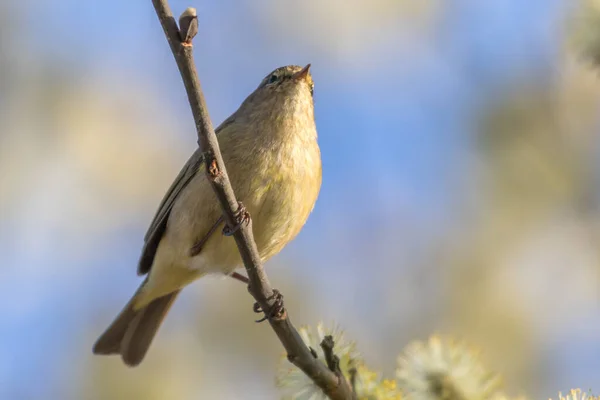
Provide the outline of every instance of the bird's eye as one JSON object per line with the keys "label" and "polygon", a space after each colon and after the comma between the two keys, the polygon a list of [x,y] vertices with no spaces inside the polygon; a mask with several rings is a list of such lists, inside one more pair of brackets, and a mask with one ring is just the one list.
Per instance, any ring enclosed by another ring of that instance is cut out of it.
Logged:
{"label": "bird's eye", "polygon": [[314,96],[314,84],[311,84],[310,87],[310,92],[311,96]]}
{"label": "bird's eye", "polygon": [[267,82],[269,84],[275,83],[278,79],[278,76],[274,74],[270,76]]}

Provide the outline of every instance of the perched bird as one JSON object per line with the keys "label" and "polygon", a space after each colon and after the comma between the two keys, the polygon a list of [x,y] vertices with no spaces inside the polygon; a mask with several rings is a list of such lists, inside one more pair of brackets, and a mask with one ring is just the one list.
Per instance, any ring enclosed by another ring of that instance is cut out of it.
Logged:
{"label": "perched bird", "polygon": [[[313,111],[313,81],[309,72],[310,64],[305,67],[287,66],[276,69],[264,78],[256,90],[246,98],[239,108],[216,129],[222,154],[236,197],[241,200],[252,217],[254,238],[263,261],[276,254],[300,232],[315,204],[321,186],[322,174],[321,160]],[[210,273],[230,274],[243,265],[234,240],[215,231],[214,226],[222,214],[215,195],[205,174],[201,151],[199,148],[190,158],[165,195],[145,237],[144,245],[138,267],[138,274],[147,276],[133,297],[93,346],[94,354],[120,354],[126,365],[135,366],[142,361],[160,324],[182,288],[197,279]]]}

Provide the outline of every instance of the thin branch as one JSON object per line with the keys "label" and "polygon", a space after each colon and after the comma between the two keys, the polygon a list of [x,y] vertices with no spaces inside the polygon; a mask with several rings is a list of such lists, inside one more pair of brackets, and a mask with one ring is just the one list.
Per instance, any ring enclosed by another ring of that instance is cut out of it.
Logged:
{"label": "thin branch", "polygon": [[[222,208],[225,221],[230,228],[236,226],[240,209],[229,180],[216,136],[211,123],[195,66],[193,56],[192,38],[186,33],[186,43],[182,42],[176,22],[172,14],[167,0],[152,0],[155,9],[166,36],[182,77],[196,125],[199,145],[203,152],[207,176]],[[292,324],[285,311],[273,318],[269,318],[269,322],[287,352],[289,361],[298,367],[318,385],[329,398],[339,400],[353,399],[355,397],[346,379],[330,370],[326,365],[314,357]],[[247,224],[243,224],[233,235],[248,275],[249,283],[248,289],[263,311],[271,310],[277,299],[263,268],[256,244],[253,237],[251,218]]]}

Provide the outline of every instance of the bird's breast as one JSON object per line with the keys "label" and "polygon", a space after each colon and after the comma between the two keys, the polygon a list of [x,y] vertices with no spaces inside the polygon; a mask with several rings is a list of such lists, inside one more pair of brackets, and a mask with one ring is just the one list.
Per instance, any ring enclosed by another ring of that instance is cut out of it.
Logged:
{"label": "bird's breast", "polygon": [[[246,171],[233,171],[229,174],[237,196],[246,206],[252,217],[254,234],[261,256],[266,259],[278,252],[300,232],[315,204],[321,185],[321,161],[319,149],[316,138],[308,140],[302,139],[284,141],[255,151],[258,152],[250,157],[245,165]],[[229,165],[235,165],[234,169],[238,169],[239,163]]]}

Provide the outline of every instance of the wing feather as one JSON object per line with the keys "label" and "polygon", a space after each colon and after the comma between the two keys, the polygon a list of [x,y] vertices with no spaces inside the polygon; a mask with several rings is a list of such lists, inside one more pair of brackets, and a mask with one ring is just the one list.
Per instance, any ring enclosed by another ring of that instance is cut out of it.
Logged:
{"label": "wing feather", "polygon": [[198,171],[203,162],[201,150],[197,149],[184,166],[172,184],[163,198],[144,238],[144,244],[141,256],[138,265],[138,275],[143,275],[149,272],[159,243],[165,231],[169,215],[178,196],[192,179]]}
{"label": "wing feather", "polygon": [[[152,266],[158,245],[163,236],[167,226],[167,222],[171,211],[176,200],[180,194],[187,185],[194,177],[203,163],[202,151],[198,148],[184,166],[172,184],[163,198],[144,238],[144,244],[141,256],[138,265],[138,275],[143,275],[149,272]],[[215,131],[217,134],[234,121],[235,112],[221,124]]]}

